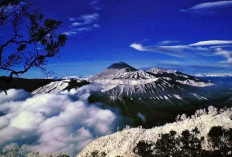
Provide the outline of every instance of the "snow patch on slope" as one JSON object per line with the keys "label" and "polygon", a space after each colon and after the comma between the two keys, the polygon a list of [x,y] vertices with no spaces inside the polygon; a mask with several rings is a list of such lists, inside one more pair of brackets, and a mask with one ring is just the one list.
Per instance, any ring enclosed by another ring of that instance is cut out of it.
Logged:
{"label": "snow patch on slope", "polygon": [[38,94],[51,93],[55,93],[59,92],[63,90],[67,87],[68,87],[69,83],[70,80],[62,80],[60,81],[55,81],[48,84],[37,89],[32,92],[32,94]]}
{"label": "snow patch on slope", "polygon": [[101,73],[90,79],[95,83],[108,84],[115,84],[120,85],[118,84],[132,85],[136,85],[149,83],[154,82],[158,80],[159,79],[141,70],[135,71],[127,71],[127,68],[122,68],[124,69],[107,69]]}
{"label": "snow patch on slope", "polygon": [[171,73],[175,73],[178,71],[174,70],[166,70],[154,67],[149,69],[145,72],[150,72],[154,74],[158,74]]}

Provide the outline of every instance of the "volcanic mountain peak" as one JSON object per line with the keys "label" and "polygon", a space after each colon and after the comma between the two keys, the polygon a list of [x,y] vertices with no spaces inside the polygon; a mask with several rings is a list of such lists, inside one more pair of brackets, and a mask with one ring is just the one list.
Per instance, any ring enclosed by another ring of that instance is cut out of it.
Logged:
{"label": "volcanic mountain peak", "polygon": [[108,84],[124,84],[131,85],[148,83],[156,81],[157,79],[159,79],[154,76],[149,74],[142,70],[138,70],[123,62],[119,62],[113,64],[103,71],[91,78],[90,80],[94,82]]}
{"label": "volcanic mountain peak", "polygon": [[124,62],[116,62],[118,63],[113,63],[112,65],[107,68],[108,69],[127,69],[128,73],[130,71],[134,71],[138,70],[129,65]]}
{"label": "volcanic mountain peak", "polygon": [[[146,71],[140,70],[138,70],[127,64],[123,62],[118,62],[113,64],[103,71],[91,78],[90,81],[99,83],[122,84],[141,84],[154,82],[158,80],[159,78],[162,79],[182,84],[194,86],[199,86],[195,84],[200,83],[205,85],[203,86],[208,86],[212,84],[205,84],[207,82],[202,81],[197,78],[191,76],[174,70],[165,70],[158,68],[155,67],[150,69]],[[188,82],[184,82],[182,81],[190,80],[192,82],[186,81]]]}

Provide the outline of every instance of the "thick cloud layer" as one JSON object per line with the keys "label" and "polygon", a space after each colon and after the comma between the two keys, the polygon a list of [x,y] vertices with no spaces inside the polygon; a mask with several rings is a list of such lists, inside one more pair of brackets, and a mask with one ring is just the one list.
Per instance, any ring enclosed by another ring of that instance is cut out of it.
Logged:
{"label": "thick cloud layer", "polygon": [[4,115],[0,117],[0,148],[7,144],[14,142],[21,144],[27,144],[32,151],[38,151],[41,153],[56,153],[63,152],[74,155],[90,142],[99,136],[109,133],[113,128],[116,121],[116,114],[107,109],[102,109],[93,104],[88,104],[87,99],[91,90],[96,90],[96,86],[88,85],[90,86],[85,86],[76,90],[67,91],[57,94],[43,94],[31,96],[30,94],[22,90],[16,90],[12,89],[8,91],[8,97],[4,93],[0,93],[0,112],[4,113]]}

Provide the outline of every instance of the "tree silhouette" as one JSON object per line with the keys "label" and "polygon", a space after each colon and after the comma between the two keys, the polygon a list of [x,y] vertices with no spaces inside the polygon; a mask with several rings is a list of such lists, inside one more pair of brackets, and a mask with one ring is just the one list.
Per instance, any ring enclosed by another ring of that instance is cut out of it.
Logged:
{"label": "tree silhouette", "polygon": [[57,34],[57,29],[61,26],[62,22],[53,19],[45,18],[43,13],[38,10],[31,10],[31,4],[29,0],[0,0],[0,27],[6,27],[12,30],[9,38],[4,41],[1,41],[0,46],[0,67],[1,71],[7,72],[7,77],[1,78],[0,82],[0,86],[4,89],[4,84],[15,76],[25,73],[33,67],[41,68],[42,72],[46,73],[46,69],[43,67],[49,58],[56,56],[62,46],[63,47],[65,44],[67,39],[66,35],[62,34]]}

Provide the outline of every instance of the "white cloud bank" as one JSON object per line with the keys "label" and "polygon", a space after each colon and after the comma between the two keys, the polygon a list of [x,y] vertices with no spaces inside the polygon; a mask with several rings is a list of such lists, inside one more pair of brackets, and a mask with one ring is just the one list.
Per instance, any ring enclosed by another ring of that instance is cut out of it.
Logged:
{"label": "white cloud bank", "polygon": [[90,84],[89,86],[85,86],[76,90],[67,91],[59,94],[42,94],[33,96],[22,90],[13,90],[15,89],[8,90],[8,96],[4,95],[4,92],[0,93],[0,111],[6,114],[0,117],[0,148],[7,144],[14,142],[18,142],[28,144],[29,149],[33,151],[38,151],[41,153],[57,153],[64,152],[71,155],[76,155],[81,149],[98,136],[104,135],[110,132],[114,126],[116,119],[116,114],[107,109],[102,109],[92,104],[93,105],[88,104],[87,100],[90,91],[96,88]]}

